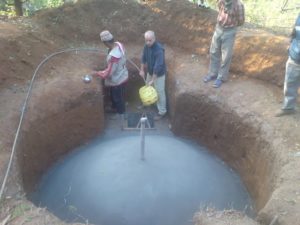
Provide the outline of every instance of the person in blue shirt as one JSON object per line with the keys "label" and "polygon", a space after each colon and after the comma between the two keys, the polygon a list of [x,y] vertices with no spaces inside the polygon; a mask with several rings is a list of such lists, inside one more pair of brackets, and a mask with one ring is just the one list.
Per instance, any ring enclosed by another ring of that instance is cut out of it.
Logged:
{"label": "person in blue shirt", "polygon": [[145,32],[144,36],[145,38],[145,44],[143,50],[141,61],[140,75],[146,80],[146,85],[153,85],[157,92],[158,96],[158,100],[156,104],[157,105],[158,113],[153,119],[158,120],[165,116],[167,112],[166,104],[165,83],[166,71],[165,54],[165,50],[162,44],[156,41],[155,33],[150,30]]}
{"label": "person in blue shirt", "polygon": [[284,100],[282,108],[279,112],[274,115],[278,117],[293,114],[296,112],[295,109],[297,101],[298,91],[298,90],[300,86],[300,14],[299,14],[292,32],[291,37],[291,42],[289,48],[289,57],[286,64],[286,68],[284,86]]}

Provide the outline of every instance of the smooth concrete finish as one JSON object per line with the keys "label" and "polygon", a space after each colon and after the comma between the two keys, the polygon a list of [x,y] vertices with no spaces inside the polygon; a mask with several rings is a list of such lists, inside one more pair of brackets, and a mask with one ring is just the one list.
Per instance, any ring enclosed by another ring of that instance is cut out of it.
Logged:
{"label": "smooth concrete finish", "polygon": [[82,147],[63,161],[59,163],[43,178],[37,191],[32,197],[34,202],[39,205],[47,208],[60,218],[70,221],[87,221],[94,224],[109,225],[183,225],[192,224],[193,214],[202,207],[209,205],[219,209],[232,208],[246,211],[251,214],[251,201],[245,189],[238,176],[220,160],[201,147],[192,142],[170,136],[146,135],[145,140],[145,160],[141,160],[141,153],[140,138],[138,134],[129,134],[131,135],[112,139],[101,138],[88,145]]}

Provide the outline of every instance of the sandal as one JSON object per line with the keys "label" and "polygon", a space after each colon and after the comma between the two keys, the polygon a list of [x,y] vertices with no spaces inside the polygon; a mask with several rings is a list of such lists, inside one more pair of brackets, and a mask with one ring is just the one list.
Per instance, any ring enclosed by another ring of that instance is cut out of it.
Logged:
{"label": "sandal", "polygon": [[217,77],[218,76],[207,75],[203,78],[203,82],[206,83],[216,79]]}
{"label": "sandal", "polygon": [[221,79],[217,79],[214,83],[213,86],[214,88],[218,88],[221,87],[221,86],[223,82]]}

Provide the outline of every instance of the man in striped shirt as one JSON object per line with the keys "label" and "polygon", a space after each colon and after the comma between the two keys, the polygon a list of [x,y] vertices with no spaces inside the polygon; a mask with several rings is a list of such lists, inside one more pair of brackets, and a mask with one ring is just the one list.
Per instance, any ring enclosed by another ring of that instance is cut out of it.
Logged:
{"label": "man in striped shirt", "polygon": [[237,30],[237,27],[243,25],[245,19],[244,7],[243,3],[239,0],[218,0],[218,7],[219,11],[217,19],[217,23],[214,34],[212,40],[210,50],[210,62],[208,74],[202,79],[206,83],[210,81],[214,81],[213,87],[218,88],[227,80],[231,61],[233,52],[233,48],[236,34]]}

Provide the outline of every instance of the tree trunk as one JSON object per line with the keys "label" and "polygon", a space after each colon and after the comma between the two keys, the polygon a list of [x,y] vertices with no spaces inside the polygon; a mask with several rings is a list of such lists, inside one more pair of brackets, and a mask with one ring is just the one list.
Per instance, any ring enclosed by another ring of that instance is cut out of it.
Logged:
{"label": "tree trunk", "polygon": [[15,11],[17,16],[23,16],[22,1],[20,0],[14,0]]}

